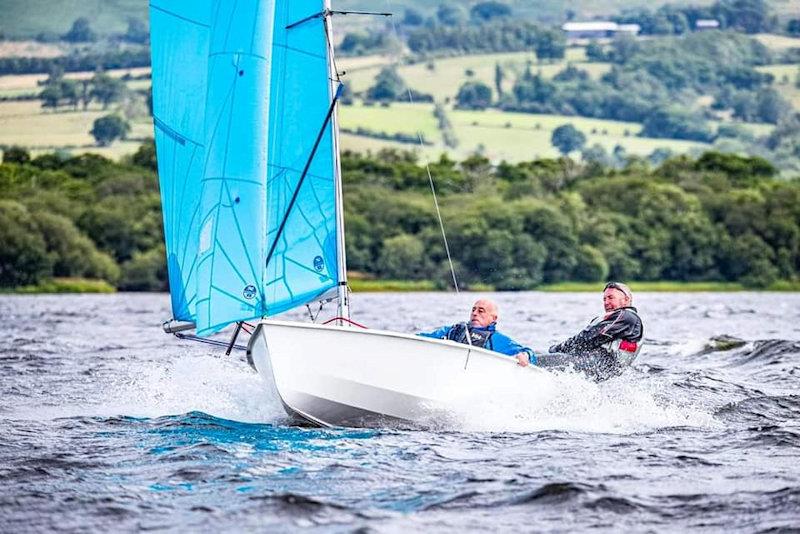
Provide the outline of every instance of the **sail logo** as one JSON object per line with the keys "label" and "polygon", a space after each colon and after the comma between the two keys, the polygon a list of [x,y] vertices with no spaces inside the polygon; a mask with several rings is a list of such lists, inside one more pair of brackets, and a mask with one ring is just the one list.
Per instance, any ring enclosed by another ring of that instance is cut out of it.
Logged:
{"label": "sail logo", "polygon": [[322,257],[318,255],[314,258],[313,263],[314,268],[317,272],[321,272],[324,268],[324,261]]}
{"label": "sail logo", "polygon": [[253,299],[256,295],[256,289],[254,285],[248,285],[243,289],[243,294],[244,298],[249,300]]}

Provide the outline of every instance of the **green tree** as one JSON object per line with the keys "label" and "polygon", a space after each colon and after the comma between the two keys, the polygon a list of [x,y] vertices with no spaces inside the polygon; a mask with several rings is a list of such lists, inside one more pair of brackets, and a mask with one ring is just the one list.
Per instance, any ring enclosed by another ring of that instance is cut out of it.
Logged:
{"label": "green tree", "polygon": [[577,263],[578,247],[577,235],[568,217],[552,206],[529,202],[517,206],[517,210],[521,213],[524,233],[532,238],[544,248],[542,272],[543,283],[555,283],[570,280]]}
{"label": "green tree", "polygon": [[377,264],[378,272],[382,277],[393,279],[425,279],[431,268],[423,242],[415,236],[407,234],[401,234],[385,240]]}
{"label": "green tree", "polygon": [[30,162],[31,158],[30,153],[27,149],[19,146],[11,146],[3,150],[3,156],[2,163],[8,163],[25,164]]}
{"label": "green tree", "polygon": [[118,115],[113,115],[107,115],[99,118],[94,121],[92,130],[90,132],[95,139],[98,145],[103,146],[108,146],[114,141],[118,139],[125,139],[130,130],[130,124]]}
{"label": "green tree", "polygon": [[603,47],[596,41],[592,40],[587,44],[585,52],[588,60],[592,62],[603,62],[608,61]]}
{"label": "green tree", "polygon": [[778,279],[779,272],[774,264],[775,252],[759,237],[751,233],[737,236],[727,236],[723,239],[719,252],[719,259],[722,272],[727,279],[740,281],[747,286],[765,288]]}
{"label": "green tree", "polygon": [[53,84],[45,87],[39,95],[39,97],[42,101],[42,107],[47,108],[57,109],[58,106],[63,97],[61,86],[60,84]]}
{"label": "green tree", "polygon": [[[448,204],[443,215],[448,223],[448,239],[455,258],[462,266],[460,276],[467,285],[477,282],[487,283],[506,290],[531,288],[541,283],[543,275],[543,265],[547,255],[544,246],[523,230],[522,219],[511,206],[497,198],[461,199],[458,203]],[[440,236],[438,244],[431,243],[430,248],[441,247]]]}
{"label": "green tree", "polygon": [[634,38],[628,35],[620,34],[612,41],[611,49],[606,57],[615,63],[620,64],[625,64],[631,60],[640,50],[640,45]]}
{"label": "green tree", "polygon": [[572,275],[572,279],[580,281],[592,282],[603,281],[607,279],[609,272],[609,266],[602,252],[592,246],[583,244],[579,248],[576,257],[576,263]]}
{"label": "green tree", "polygon": [[465,15],[463,10],[458,5],[442,3],[437,9],[436,16],[439,23],[445,26],[460,26],[465,20]]}
{"label": "green tree", "polygon": [[140,19],[130,18],[128,21],[127,29],[124,35],[124,39],[130,43],[139,44],[146,44],[149,40],[149,31],[147,27]]}
{"label": "green tree", "polygon": [[89,236],[100,249],[113,255],[117,262],[122,263],[132,258],[135,253],[150,250],[162,241],[160,200],[156,194],[138,194],[133,201],[130,195],[113,195],[93,203],[82,213],[78,220],[78,227]]}
{"label": "green tree", "polygon": [[778,91],[771,87],[767,87],[759,90],[756,97],[757,113],[758,117],[761,121],[776,124],[782,119],[788,116],[792,113],[792,105],[785,99],[781,95]]}
{"label": "green tree", "polygon": [[476,3],[470,10],[470,17],[477,22],[486,22],[495,19],[509,17],[512,15],[512,11],[511,7],[504,3],[492,0]]}
{"label": "green tree", "polygon": [[456,97],[458,107],[462,108],[482,110],[490,106],[492,99],[492,91],[489,86],[481,82],[472,81],[464,83],[460,88]]}
{"label": "green tree", "polygon": [[374,85],[367,90],[367,97],[370,100],[385,101],[392,101],[397,100],[402,97],[406,89],[405,83],[394,67],[384,67],[376,77]]}
{"label": "green tree", "polygon": [[424,22],[424,16],[417,10],[413,8],[407,8],[404,10],[404,14],[402,23],[407,26],[421,26]]}
{"label": "green tree", "polygon": [[63,35],[64,40],[73,43],[92,42],[96,40],[97,36],[91,28],[88,18],[80,17],[74,21],[71,28],[67,33]]}
{"label": "green tree", "polygon": [[503,69],[498,61],[495,65],[494,79],[495,91],[497,92],[498,98],[502,98],[503,94],[503,83],[505,76]]}
{"label": "green tree", "polygon": [[34,220],[26,208],[20,203],[7,200],[0,200],[0,287],[14,287],[22,285],[36,284],[52,274],[52,259],[48,252],[43,238]]}
{"label": "green tree", "polygon": [[121,80],[112,77],[99,71],[91,80],[91,90],[90,92],[91,98],[95,99],[101,103],[105,111],[111,103],[119,101],[125,93],[126,89],[125,83]]}
{"label": "green tree", "polygon": [[521,77],[516,80],[513,89],[514,96],[518,102],[524,105],[529,103],[544,104],[552,103],[553,100],[557,98],[558,87],[552,82],[546,79],[540,74],[533,75],[529,68]]}
{"label": "green tree", "polygon": [[125,291],[166,291],[168,287],[168,275],[166,265],[165,249],[162,244],[152,249],[142,252],[136,252],[131,259],[122,265],[122,275],[118,288]]}
{"label": "green tree", "polygon": [[566,124],[558,127],[554,130],[551,136],[551,144],[555,147],[565,156],[575,150],[579,150],[586,144],[586,136],[571,124]]}
{"label": "green tree", "polygon": [[44,212],[34,212],[32,216],[46,244],[47,250],[53,261],[53,276],[97,278],[106,280],[113,284],[119,279],[120,269],[109,255],[98,251],[93,242],[79,231],[71,220],[63,216]]}
{"label": "green tree", "polygon": [[714,135],[704,121],[683,110],[677,109],[656,109],[646,117],[643,123],[643,129],[639,135],[645,137],[681,139],[709,142],[713,140]]}
{"label": "green tree", "polygon": [[76,111],[79,101],[80,103],[80,95],[79,84],[76,80],[64,79],[60,83],[61,98],[66,99],[66,104],[72,106]]}
{"label": "green tree", "polygon": [[543,30],[537,33],[535,45],[534,49],[538,60],[556,60],[565,58],[566,40],[562,32],[554,30]]}
{"label": "green tree", "polygon": [[157,157],[154,139],[148,139],[143,143],[131,157],[131,162],[135,165],[148,169],[154,172],[158,172],[157,161]]}

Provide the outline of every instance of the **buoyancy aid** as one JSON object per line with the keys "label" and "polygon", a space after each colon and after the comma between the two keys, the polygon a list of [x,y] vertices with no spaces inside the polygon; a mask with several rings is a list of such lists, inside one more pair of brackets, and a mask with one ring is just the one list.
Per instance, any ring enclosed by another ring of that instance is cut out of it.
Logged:
{"label": "buoyancy aid", "polygon": [[[478,328],[473,328],[463,323],[458,323],[452,326],[446,337],[446,339],[466,344],[477,347],[484,348],[491,350],[492,348],[491,338],[494,333],[494,329]],[[469,340],[467,337],[469,334]]]}
{"label": "buoyancy aid", "polygon": [[641,340],[637,342],[620,339],[616,339],[603,347],[616,357],[618,363],[623,366],[632,364],[631,363],[635,360],[639,353],[643,344]]}
{"label": "buoyancy aid", "polygon": [[550,348],[550,352],[560,352],[574,354],[590,354],[598,349],[615,358],[616,362],[623,366],[631,365],[641,350],[643,329],[641,321],[635,307],[625,307],[610,312],[591,321],[587,327],[578,334],[567,340]]}

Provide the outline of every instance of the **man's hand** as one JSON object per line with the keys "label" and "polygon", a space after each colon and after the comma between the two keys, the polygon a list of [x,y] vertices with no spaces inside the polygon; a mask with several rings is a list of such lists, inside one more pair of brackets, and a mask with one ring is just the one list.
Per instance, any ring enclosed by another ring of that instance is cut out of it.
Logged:
{"label": "man's hand", "polygon": [[525,352],[520,352],[515,355],[515,357],[517,360],[517,364],[520,366],[525,367],[529,366],[529,357],[527,353]]}

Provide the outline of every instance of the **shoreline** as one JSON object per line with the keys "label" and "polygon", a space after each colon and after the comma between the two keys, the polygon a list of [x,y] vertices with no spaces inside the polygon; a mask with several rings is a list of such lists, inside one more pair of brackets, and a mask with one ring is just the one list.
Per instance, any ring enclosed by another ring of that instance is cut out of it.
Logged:
{"label": "shoreline", "polygon": [[[634,292],[721,292],[800,292],[800,281],[783,280],[776,282],[765,288],[752,288],[733,282],[687,282],[665,281],[635,281],[627,282]],[[26,286],[15,288],[1,288],[0,295],[66,294],[82,294],[117,293],[117,289],[104,280],[98,280],[75,278],[55,278],[34,286]],[[353,293],[380,292],[450,292],[451,288],[439,289],[432,281],[382,280],[351,279],[349,284]],[[563,283],[543,285],[523,291],[534,291],[555,293],[582,292],[601,292],[606,282],[563,282]],[[498,291],[490,285],[475,285],[464,292],[493,292]]]}

